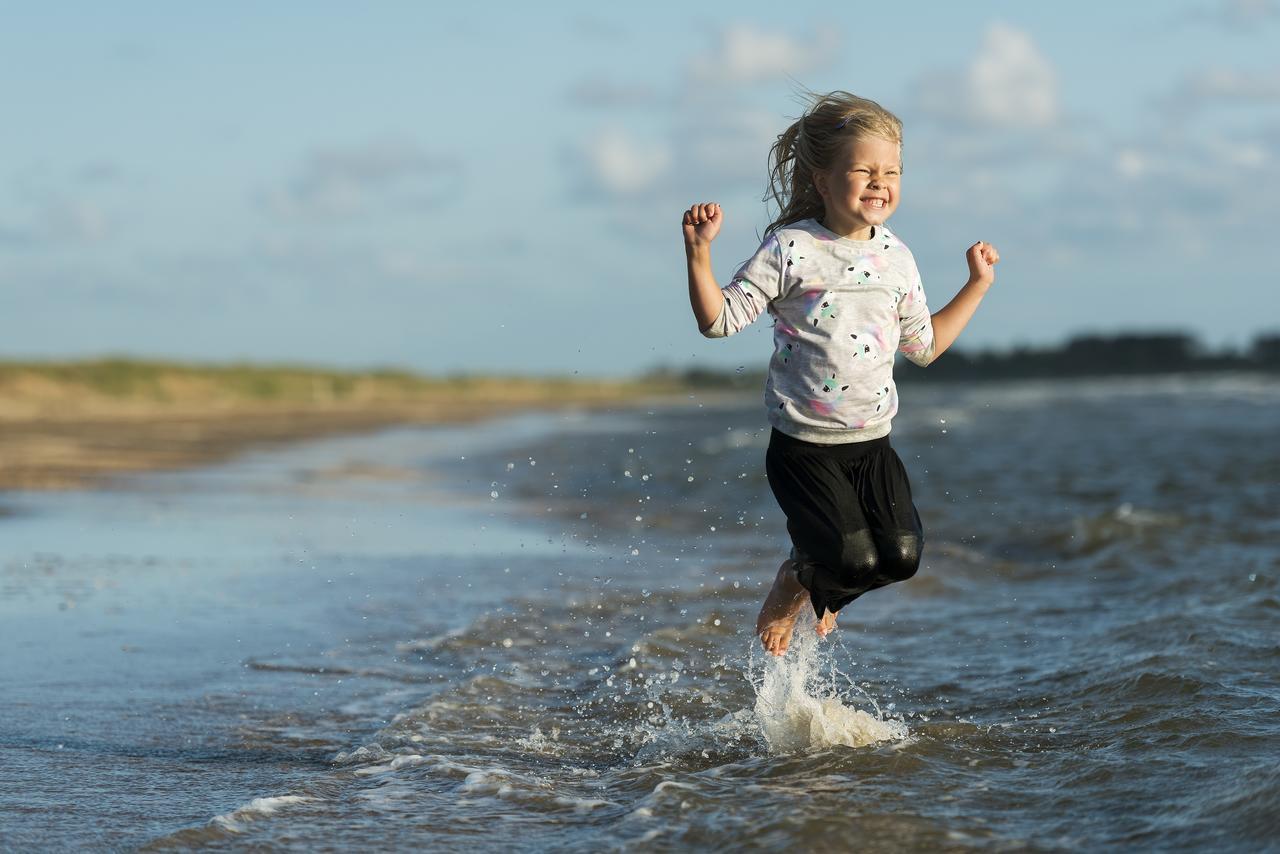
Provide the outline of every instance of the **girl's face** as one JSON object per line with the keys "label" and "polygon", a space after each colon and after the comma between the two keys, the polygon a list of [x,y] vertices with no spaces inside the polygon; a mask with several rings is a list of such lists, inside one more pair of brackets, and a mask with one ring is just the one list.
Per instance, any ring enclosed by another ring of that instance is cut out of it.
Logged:
{"label": "girl's face", "polygon": [[898,206],[901,170],[901,151],[900,144],[876,137],[866,137],[850,141],[828,169],[815,174],[815,183],[825,205],[824,226],[837,234],[855,239],[870,239],[871,227],[885,222]]}

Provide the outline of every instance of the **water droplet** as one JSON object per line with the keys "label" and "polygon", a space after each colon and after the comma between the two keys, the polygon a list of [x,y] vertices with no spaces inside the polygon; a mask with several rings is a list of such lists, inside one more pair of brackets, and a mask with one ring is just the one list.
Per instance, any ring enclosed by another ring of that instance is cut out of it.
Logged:
{"label": "water droplet", "polygon": [[513,645],[513,640],[510,638],[505,638],[502,642],[502,647],[510,649]]}
{"label": "water droplet", "polygon": [[513,470],[515,466],[514,462],[508,462],[506,465],[506,469],[509,471]]}
{"label": "water droplet", "polygon": [[717,618],[713,620],[713,625],[718,626],[722,625],[721,624],[721,619]]}
{"label": "water droplet", "polygon": [[634,549],[631,550],[631,555],[636,556],[638,556],[640,552],[638,551],[640,550],[632,548]]}
{"label": "water droplet", "polygon": [[499,492],[495,490],[494,490],[490,492],[490,497],[493,499],[497,499],[499,496]]}
{"label": "water droplet", "polygon": [[694,481],[694,477],[692,476],[688,476],[687,478],[687,482],[692,482]]}

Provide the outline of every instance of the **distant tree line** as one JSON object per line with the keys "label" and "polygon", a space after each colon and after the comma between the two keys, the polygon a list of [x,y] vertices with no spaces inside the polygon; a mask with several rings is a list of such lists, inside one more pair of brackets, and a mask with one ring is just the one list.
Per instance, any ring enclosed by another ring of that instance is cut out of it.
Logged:
{"label": "distant tree line", "polygon": [[[1019,346],[1004,351],[951,349],[926,369],[913,365],[905,359],[896,359],[894,378],[910,382],[960,378],[980,380],[991,379],[1052,378],[1222,372],[1280,372],[1280,333],[1269,333],[1258,336],[1243,350],[1210,351],[1187,332],[1153,333],[1086,334],[1075,336],[1061,346],[1038,348]],[[661,367],[649,373],[651,379],[677,379],[689,385],[704,387],[753,387],[763,381],[764,369],[746,371],[696,367],[683,370]]]}

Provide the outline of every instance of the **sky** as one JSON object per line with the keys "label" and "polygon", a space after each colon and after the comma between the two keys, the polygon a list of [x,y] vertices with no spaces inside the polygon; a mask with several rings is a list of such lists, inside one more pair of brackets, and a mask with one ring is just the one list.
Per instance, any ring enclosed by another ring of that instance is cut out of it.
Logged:
{"label": "sky", "polygon": [[704,340],[689,309],[679,216],[694,201],[719,201],[726,222],[711,251],[721,285],[753,251],[772,216],[764,203],[769,146],[804,109],[803,93],[844,89],[880,102],[904,119],[904,172],[900,205],[890,224],[913,250],[934,311],[965,283],[965,248],[984,239],[1001,250],[996,282],[956,347],[1052,346],[1081,333],[1185,331],[1211,347],[1246,347],[1256,334],[1279,331],[1280,196],[1280,0],[1169,0],[1165,2],[903,2],[881,5],[758,2],[477,4],[304,2],[192,4],[162,2],[2,4],[0,104],[0,359],[125,355],[201,361],[257,360],[356,368],[398,366],[428,373],[625,375],[658,367],[763,367],[770,352],[767,316],[733,339]]}

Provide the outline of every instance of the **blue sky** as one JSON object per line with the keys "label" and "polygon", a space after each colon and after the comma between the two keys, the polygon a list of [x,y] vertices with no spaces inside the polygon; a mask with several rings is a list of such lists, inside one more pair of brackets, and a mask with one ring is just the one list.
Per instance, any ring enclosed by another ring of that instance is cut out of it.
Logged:
{"label": "blue sky", "polygon": [[688,308],[678,216],[691,201],[721,201],[727,223],[712,252],[722,284],[752,251],[769,217],[763,203],[768,145],[801,110],[796,90],[847,89],[882,102],[905,120],[903,201],[892,223],[916,253],[932,308],[941,307],[965,281],[964,248],[979,238],[997,243],[1003,256],[997,283],[957,346],[1050,345],[1082,330],[1185,329],[1212,346],[1245,345],[1258,332],[1280,329],[1276,282],[1280,178],[1280,1],[1110,2],[1069,4],[907,2],[875,7],[804,3],[594,3],[441,5],[428,3],[8,4],[0,34],[5,132],[0,137],[0,357],[62,357],[112,353],[206,360],[287,360],[339,366],[404,365],[421,371],[622,374],[658,365],[763,365],[769,351],[767,323],[724,342],[699,337]]}

